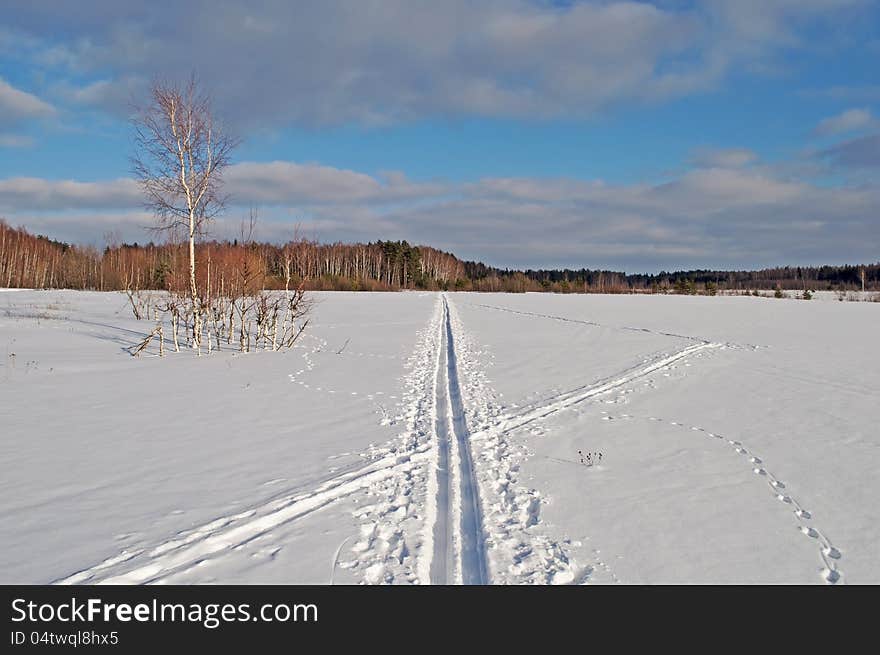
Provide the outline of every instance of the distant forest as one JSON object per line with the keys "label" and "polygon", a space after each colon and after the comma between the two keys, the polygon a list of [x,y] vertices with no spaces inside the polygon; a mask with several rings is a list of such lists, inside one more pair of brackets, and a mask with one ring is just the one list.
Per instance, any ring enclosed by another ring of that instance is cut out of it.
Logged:
{"label": "distant forest", "polygon": [[[214,284],[231,284],[238,278],[258,279],[267,288],[283,288],[291,282],[311,290],[349,290],[390,291],[404,289],[579,293],[715,293],[720,290],[880,290],[880,264],[773,268],[751,271],[696,270],[638,274],[593,269],[536,270],[499,269],[478,262],[462,261],[452,254],[427,246],[413,246],[404,241],[380,241],[365,244],[321,243],[300,238],[282,245],[249,241],[206,241],[198,245],[201,276],[213,276]],[[177,244],[108,244],[103,250],[69,244],[12,227],[0,218],[0,287],[65,288],[98,290],[173,289],[179,286],[187,264],[185,246]]]}

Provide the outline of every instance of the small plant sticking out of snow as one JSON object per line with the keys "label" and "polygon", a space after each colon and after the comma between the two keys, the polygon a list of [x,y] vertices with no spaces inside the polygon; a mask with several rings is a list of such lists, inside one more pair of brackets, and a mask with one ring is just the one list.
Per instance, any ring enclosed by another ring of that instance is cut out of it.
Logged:
{"label": "small plant sticking out of snow", "polygon": [[164,351],[162,329],[161,323],[155,327],[153,331],[146,336],[143,341],[130,349],[131,354],[137,358],[147,347],[154,338],[158,339],[160,351],[160,356],[164,356]]}
{"label": "small plant sticking out of snow", "polygon": [[812,299],[812,292],[808,290],[804,290],[802,296],[803,300],[808,300]]}
{"label": "small plant sticking out of snow", "polygon": [[589,467],[600,464],[604,455],[601,451],[584,453],[582,450],[578,450],[580,464]]}
{"label": "small plant sticking out of snow", "polygon": [[181,326],[187,345],[200,354],[206,344],[208,354],[221,350],[223,340],[229,346],[236,340],[239,351],[245,353],[255,349],[278,351],[290,349],[303,333],[308,323],[308,316],[312,303],[306,295],[303,283],[291,288],[289,279],[285,279],[285,290],[265,290],[266,276],[258,272],[266,266],[237,262],[213,263],[209,260],[206,266],[206,276],[199,289],[200,304],[194,306],[179,279],[172,277],[167,290],[156,293],[128,290],[127,294],[135,317],[140,320],[152,317],[157,326],[131,352],[137,356],[155,339],[159,342],[159,356],[164,355],[164,326],[167,322],[175,353],[180,352]]}

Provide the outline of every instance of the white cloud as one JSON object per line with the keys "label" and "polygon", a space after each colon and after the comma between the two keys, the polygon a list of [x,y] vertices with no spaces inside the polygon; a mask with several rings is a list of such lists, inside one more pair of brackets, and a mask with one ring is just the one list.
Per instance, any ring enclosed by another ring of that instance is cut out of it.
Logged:
{"label": "white cloud", "polygon": [[818,135],[824,136],[837,135],[864,129],[869,128],[876,124],[876,120],[867,108],[853,108],[836,115],[825,119],[820,122],[815,130]]}
{"label": "white cloud", "polygon": [[[224,172],[225,191],[230,194],[232,203],[243,206],[256,205],[303,206],[391,203],[436,196],[445,192],[446,187],[439,183],[414,183],[401,172],[385,172],[378,176],[312,163],[303,164],[285,161],[264,162],[247,162],[231,165]],[[110,181],[86,182],[71,180],[50,180],[32,177],[14,177],[0,180],[0,210],[13,211],[23,209],[46,211],[50,210],[128,208],[140,206],[142,202],[141,192],[136,180],[125,178]]]}
{"label": "white cloud", "polygon": [[666,202],[673,211],[687,212],[696,218],[741,207],[758,207],[764,205],[782,205],[802,195],[804,191],[804,185],[777,180],[763,175],[741,170],[714,168],[710,169],[699,169],[686,173],[676,181],[653,188],[650,193]]}
{"label": "white cloud", "polygon": [[401,172],[389,172],[378,178],[359,172],[331,167],[313,163],[303,164],[285,161],[275,161],[264,163],[246,162],[230,166],[224,176],[228,184],[227,188],[234,199],[248,199],[248,203],[289,204],[339,203],[389,201],[424,196],[440,192],[443,188],[435,184],[417,184],[410,182]]}
{"label": "white cloud", "polygon": [[12,86],[2,78],[0,78],[0,126],[14,124],[27,119],[48,117],[54,115],[56,110],[51,105],[31,94],[20,90]]}
{"label": "white cloud", "polygon": [[137,183],[129,178],[102,182],[83,182],[71,180],[52,180],[30,177],[15,177],[0,180],[0,210],[15,212],[23,210],[28,211],[64,210],[88,208],[100,209],[113,208],[125,208],[140,205],[141,199]]}

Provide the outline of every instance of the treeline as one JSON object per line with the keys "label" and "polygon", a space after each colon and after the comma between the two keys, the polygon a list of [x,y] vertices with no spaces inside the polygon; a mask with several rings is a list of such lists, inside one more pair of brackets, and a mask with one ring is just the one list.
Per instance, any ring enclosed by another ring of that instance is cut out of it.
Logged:
{"label": "treeline", "polygon": [[[643,292],[713,293],[719,290],[861,290],[880,290],[880,263],[863,266],[782,267],[750,271],[693,270],[647,274],[628,274],[618,271],[582,269],[546,270],[524,270],[499,269],[478,262],[462,261],[451,254],[427,246],[413,246],[404,241],[380,241],[364,244],[322,243],[301,239],[282,244],[230,241],[207,241],[197,245],[199,285],[209,287],[245,278],[259,281],[268,289],[279,289],[291,285],[311,290],[355,290],[388,291],[404,289],[497,291],[508,292],[544,291],[563,293],[620,293]],[[0,218],[0,287],[67,288],[100,290],[175,289],[184,284],[187,268],[186,247],[176,244],[110,244],[102,250],[65,243],[10,226]]]}
{"label": "treeline", "polygon": [[92,248],[76,247],[44,237],[32,235],[22,228],[14,229],[0,218],[0,286],[9,287],[48,288],[73,288],[86,289],[97,288],[94,283],[99,274],[101,258],[97,250]]}
{"label": "treeline", "polygon": [[[464,265],[452,255],[430,247],[412,246],[406,242],[381,241],[365,244],[325,244],[302,239],[283,244],[229,241],[207,241],[197,245],[199,286],[209,284],[211,276],[215,284],[244,277],[258,279],[270,290],[292,285],[314,290],[353,290],[442,289],[451,288],[464,278]],[[102,250],[63,243],[41,235],[33,235],[22,228],[13,228],[0,218],[0,286],[36,288],[68,288],[102,290],[175,289],[184,284],[188,265],[186,246],[179,244],[111,244]]]}
{"label": "treeline", "polygon": [[580,269],[528,270],[522,271],[493,268],[478,262],[464,262],[464,268],[469,287],[480,291],[547,291],[561,293],[630,293],[634,292],[653,293],[714,293],[720,290],[740,291],[753,290],[847,290],[880,290],[880,264],[807,267],[781,267],[750,271],[699,270],[664,272],[653,274],[629,274],[619,271]]}

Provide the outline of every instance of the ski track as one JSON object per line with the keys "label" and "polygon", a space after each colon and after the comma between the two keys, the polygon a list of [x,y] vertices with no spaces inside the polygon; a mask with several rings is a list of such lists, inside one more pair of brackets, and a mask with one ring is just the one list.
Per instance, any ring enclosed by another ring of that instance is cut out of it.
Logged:
{"label": "ski track", "polygon": [[[474,303],[467,303],[471,306],[533,317],[549,319],[564,322],[580,324],[622,331],[639,332],[686,340],[704,344],[712,344],[711,340],[696,336],[675,333],[634,326],[619,326],[603,324],[598,322],[582,319],[576,319],[555,315],[524,311],[502,306]],[[764,347],[752,344],[739,344],[731,342],[726,342],[720,345],[731,348],[746,348],[754,350]]]}
{"label": "ski track", "polygon": [[351,559],[341,565],[360,573],[364,582],[370,584],[408,583],[413,584],[431,584],[430,572],[434,540],[432,532],[426,527],[435,525],[437,513],[435,472],[438,462],[436,443],[436,395],[442,346],[441,330],[443,317],[442,299],[438,296],[432,315],[426,327],[420,332],[415,349],[405,365],[409,371],[404,381],[404,415],[398,419],[406,424],[392,449],[398,452],[417,452],[424,455],[423,464],[408,470],[405,474],[386,478],[369,490],[370,498],[365,505],[355,511],[355,518],[361,521],[360,538],[351,549]]}
{"label": "ski track", "polygon": [[[620,581],[594,549],[597,561],[582,565],[570,555],[571,549],[584,544],[567,539],[555,540],[540,532],[540,510],[543,499],[540,492],[519,482],[520,461],[530,455],[522,446],[510,442],[505,431],[497,430],[486,434],[479,441],[470,436],[474,472],[480,492],[483,534],[485,541],[486,575],[494,584],[585,584],[591,581],[598,568],[614,582]],[[456,366],[464,415],[471,424],[482,425],[498,423],[511,416],[502,414],[500,399],[487,380],[485,372],[479,363],[481,356],[489,354],[479,349],[460,321],[454,303],[449,301],[447,306],[449,326],[454,338]]]}
{"label": "ski track", "polygon": [[662,422],[680,429],[705,435],[718,440],[728,446],[738,455],[744,459],[754,475],[766,482],[775,499],[792,507],[792,512],[796,519],[798,530],[807,537],[816,540],[819,546],[819,555],[822,566],[821,575],[824,581],[829,584],[843,583],[843,573],[838,564],[842,557],[842,553],[823,532],[810,523],[813,517],[786,489],[786,484],[770,472],[764,459],[758,455],[742,441],[728,438],[723,435],[700,426],[694,426],[683,422],[655,417],[642,417],[629,414],[622,414],[615,416],[603,412],[602,420],[642,420],[656,422]]}
{"label": "ski track", "polygon": [[489,582],[486,569],[480,499],[480,493],[473,466],[466,419],[462,402],[455,345],[448,300],[444,293],[444,354],[445,366],[441,368],[444,389],[442,395],[446,405],[437,411],[447,415],[445,439],[450,443],[454,468],[452,494],[455,499],[453,517],[453,531],[457,566],[455,581],[464,584],[485,584]]}
{"label": "ski track", "polygon": [[[500,418],[495,426],[475,434],[472,438],[479,439],[498,431],[507,432],[526,425],[558,411],[626,385],[667,367],[679,360],[698,354],[703,350],[747,347],[754,350],[760,346],[713,342],[697,337],[641,328],[605,326],[595,322],[515,310],[498,306],[479,304],[475,306],[530,316],[624,330],[646,332],[696,341],[697,345],[686,348],[641,367],[636,367],[605,382],[563,392],[542,401],[534,407],[527,406],[520,414]],[[739,440],[729,439],[719,434],[698,426],[690,426],[677,421],[666,421],[671,425],[708,435],[725,442],[738,454],[746,457],[755,475],[765,480],[774,497],[781,502],[791,505],[799,531],[807,537],[818,541],[822,580],[829,584],[843,583],[843,573],[838,563],[842,558],[841,552],[821,530],[809,523],[813,516],[793,496],[785,491],[785,484],[769,471],[761,458],[755,454]],[[624,413],[618,418],[636,418]],[[660,418],[652,417],[646,420],[664,421]],[[611,421],[616,417],[604,416]]]}
{"label": "ski track", "polygon": [[[446,584],[454,578],[455,570],[454,554],[455,550],[452,527],[455,519],[452,515],[453,506],[450,500],[452,493],[452,477],[450,473],[450,453],[451,447],[448,402],[448,373],[447,352],[445,332],[441,338],[442,347],[438,349],[436,366],[434,374],[434,405],[433,409],[434,427],[434,455],[433,460],[435,473],[428,491],[434,518],[433,527],[426,526],[426,530],[430,530],[432,546],[428,582],[432,584]],[[444,304],[443,313],[444,321],[440,329],[444,330],[448,309]]]}
{"label": "ski track", "polygon": [[[311,513],[329,504],[388,478],[402,475],[428,456],[424,451],[405,456],[390,457],[368,465],[357,471],[332,479],[311,493],[278,499],[255,508],[217,519],[151,548],[125,551],[94,566],[57,581],[55,584],[146,584],[158,582],[171,575],[188,569],[210,558],[241,547],[273,529]],[[120,564],[134,563],[128,570],[118,570]],[[146,554],[146,561],[136,560],[142,554]]]}
{"label": "ski track", "polygon": [[493,426],[487,426],[473,433],[471,440],[484,439],[498,432],[506,433],[565,409],[628,384],[636,380],[668,367],[678,361],[711,349],[721,348],[725,344],[708,342],[697,344],[658,358],[645,365],[640,365],[604,381],[558,394],[542,404],[524,411],[500,417]]}

